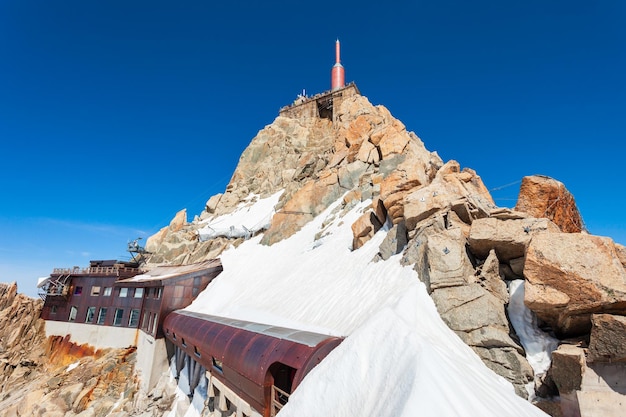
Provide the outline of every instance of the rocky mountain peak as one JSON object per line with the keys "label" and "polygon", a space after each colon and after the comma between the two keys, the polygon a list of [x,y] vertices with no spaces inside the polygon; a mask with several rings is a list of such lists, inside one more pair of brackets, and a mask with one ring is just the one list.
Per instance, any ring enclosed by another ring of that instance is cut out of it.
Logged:
{"label": "rocky mountain peak", "polygon": [[[563,377],[563,367],[536,376],[506,311],[510,301],[509,288],[515,280],[524,280],[527,288],[524,301],[548,329],[563,339],[591,334],[594,352],[621,351],[598,341],[623,322],[618,317],[626,315],[624,286],[626,249],[607,238],[591,237],[585,233],[582,219],[573,197],[561,182],[538,174],[523,178],[516,209],[497,207],[479,175],[453,160],[445,162],[382,106],[375,106],[358,94],[341,100],[330,119],[295,112],[283,114],[259,132],[244,152],[225,192],[209,198],[204,211],[188,223],[186,211],[179,212],[169,225],[148,239],[146,248],[151,254],[147,265],[164,263],[185,264],[218,257],[225,249],[261,233],[260,244],[271,245],[287,239],[337,201],[334,215],[340,216],[363,201],[371,203],[351,226],[353,234],[352,250],[357,250],[385,226],[386,235],[373,261],[384,261],[399,253],[403,264],[414,268],[435,303],[443,320],[490,368],[511,382],[519,395],[526,398],[528,384],[537,383],[536,391],[545,397],[557,394],[553,381]],[[218,230],[213,220],[240,210],[251,209],[258,201],[276,199],[270,218],[258,225]],[[596,278],[588,269],[588,258],[605,274]],[[549,402],[537,402],[547,409],[559,408]],[[608,360],[598,353],[591,360]]]}
{"label": "rocky mountain peak", "polygon": [[257,134],[242,154],[237,167],[225,191],[210,198],[196,222],[181,228],[187,238],[180,240],[181,229],[173,230],[172,224],[147,240],[146,249],[155,254],[149,262],[187,262],[200,260],[206,255],[216,256],[220,251],[213,241],[209,249],[207,244],[189,244],[201,221],[229,213],[242,205],[249,205],[278,191],[283,191],[276,207],[278,212],[263,240],[264,244],[271,244],[289,236],[344,194],[349,192],[348,200],[383,199],[389,209],[383,214],[383,223],[388,210],[397,221],[402,218],[402,207],[397,204],[408,190],[429,183],[443,163],[437,154],[427,150],[421,140],[412,132],[407,131],[403,123],[393,117],[384,106],[373,106],[365,96],[355,95],[343,100],[336,110],[334,121],[317,117],[293,117],[279,116]]}

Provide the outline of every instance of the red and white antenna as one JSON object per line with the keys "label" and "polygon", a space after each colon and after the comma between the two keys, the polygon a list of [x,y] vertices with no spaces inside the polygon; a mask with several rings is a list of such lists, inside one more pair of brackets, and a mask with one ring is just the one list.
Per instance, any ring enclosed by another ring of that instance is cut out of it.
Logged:
{"label": "red and white antenna", "polygon": [[331,90],[339,89],[345,86],[345,70],[343,66],[340,61],[340,43],[337,38],[335,47],[336,51],[336,61],[331,71]]}

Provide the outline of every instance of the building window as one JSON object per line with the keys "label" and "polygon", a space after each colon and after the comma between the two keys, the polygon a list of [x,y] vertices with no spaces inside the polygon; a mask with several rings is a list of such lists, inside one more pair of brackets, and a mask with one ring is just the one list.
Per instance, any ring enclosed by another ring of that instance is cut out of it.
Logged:
{"label": "building window", "polygon": [[101,308],[100,308],[97,321],[97,324],[104,324],[106,319],[107,312],[107,308],[103,308],[105,307]]}
{"label": "building window", "polygon": [[91,296],[98,296],[100,295],[101,287],[99,286],[92,286],[91,291]]}
{"label": "building window", "polygon": [[183,347],[187,347],[187,345],[184,338],[182,338],[181,341],[181,343]]}
{"label": "building window", "polygon": [[197,346],[194,345],[194,353],[197,357],[201,357],[201,355],[197,347]]}
{"label": "building window", "polygon": [[139,322],[140,312],[140,310],[138,309],[132,309],[130,314],[129,323],[128,327],[137,327]]}
{"label": "building window", "polygon": [[128,296],[128,288],[124,287],[122,288],[120,288],[119,298],[123,298]]}
{"label": "building window", "polygon": [[214,357],[212,357],[212,364],[214,368],[221,372],[223,371],[222,366],[222,361],[218,360]]}
{"label": "building window", "polygon": [[141,327],[142,329],[147,330],[148,326],[148,321],[147,323],[148,318],[148,314],[145,310],[142,317]]}
{"label": "building window", "polygon": [[116,326],[121,326],[124,313],[124,309],[117,308],[115,311],[114,321],[113,325]]}
{"label": "building window", "polygon": [[148,322],[145,329],[147,331],[145,332],[149,332],[152,327],[153,313],[149,313],[148,320]]}
{"label": "building window", "polygon": [[53,304],[50,308],[50,313],[52,314],[56,314],[57,312],[58,306],[54,305]]}
{"label": "building window", "polygon": [[156,299],[160,299],[162,295],[162,290],[164,289],[161,287],[157,287],[159,288],[155,288],[155,294],[154,298]]}
{"label": "building window", "polygon": [[135,289],[134,298],[141,298],[143,297],[144,289],[142,288],[137,288]]}
{"label": "building window", "polygon": [[68,320],[72,322],[76,320],[78,308],[75,306],[71,306],[69,318],[70,319]]}
{"label": "building window", "polygon": [[96,307],[88,307],[85,322],[88,323],[93,323],[95,315]]}
{"label": "building window", "polygon": [[103,295],[106,296],[111,296],[112,292],[112,287],[105,287],[104,290]]}
{"label": "building window", "polygon": [[155,314],[153,324],[151,331],[151,333],[152,335],[156,335],[158,322],[158,314]]}
{"label": "building window", "polygon": [[76,286],[74,290],[74,295],[81,295],[82,293],[82,286]]}

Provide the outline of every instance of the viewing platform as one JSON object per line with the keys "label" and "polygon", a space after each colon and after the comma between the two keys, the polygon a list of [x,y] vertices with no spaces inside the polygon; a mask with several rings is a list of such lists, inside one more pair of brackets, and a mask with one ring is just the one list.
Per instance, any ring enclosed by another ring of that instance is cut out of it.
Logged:
{"label": "viewing platform", "polygon": [[75,266],[72,268],[54,268],[51,275],[53,276],[60,275],[89,276],[94,276],[98,275],[107,276],[113,275],[118,276],[126,276],[138,274],[142,271],[138,268],[125,266],[110,266],[88,267],[82,268]]}
{"label": "viewing platform", "polygon": [[283,107],[279,110],[279,115],[292,118],[325,118],[335,122],[336,120],[336,113],[334,109],[338,108],[343,100],[356,95],[360,95],[360,91],[353,81],[343,87],[323,92],[310,97],[299,95],[297,99],[291,104]]}

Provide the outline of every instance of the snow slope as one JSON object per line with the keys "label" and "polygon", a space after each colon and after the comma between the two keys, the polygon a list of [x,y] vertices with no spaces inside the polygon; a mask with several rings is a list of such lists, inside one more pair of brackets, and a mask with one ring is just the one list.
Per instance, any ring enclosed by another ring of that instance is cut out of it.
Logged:
{"label": "snow slope", "polygon": [[[370,204],[367,200],[346,213],[335,213],[332,206],[290,238],[268,247],[259,244],[259,236],[224,252],[221,257],[224,270],[188,308],[193,311],[347,337],[345,341],[308,375],[292,396],[279,416],[367,416],[386,417],[409,416],[545,416],[543,412],[517,396],[509,383],[486,367],[474,352],[444,324],[414,269],[400,265],[399,255],[377,263],[371,262],[387,230],[383,228],[362,248],[351,252],[352,234],[351,225]],[[259,200],[257,209],[242,208],[234,213],[211,221],[227,229],[242,225],[242,209],[255,218],[246,218],[246,224],[257,224],[271,215],[271,199]],[[193,416],[199,411],[192,405],[186,415]]]}

